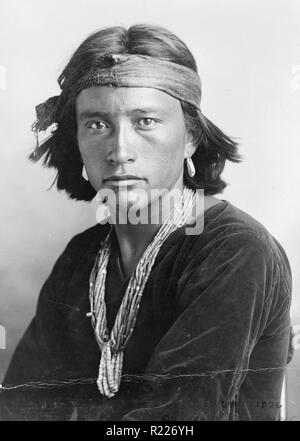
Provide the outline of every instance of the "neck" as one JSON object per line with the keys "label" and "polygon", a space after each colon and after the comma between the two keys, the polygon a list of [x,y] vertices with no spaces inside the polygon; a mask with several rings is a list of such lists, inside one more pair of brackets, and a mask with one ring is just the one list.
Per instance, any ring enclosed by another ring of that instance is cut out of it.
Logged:
{"label": "neck", "polygon": [[118,242],[121,260],[124,272],[128,276],[133,271],[148,245],[151,243],[162,224],[168,216],[171,210],[177,203],[182,193],[184,187],[182,181],[176,182],[172,189],[176,189],[181,191],[173,193],[177,196],[174,198],[170,198],[170,193],[162,194],[164,195],[153,200],[145,208],[140,210],[139,219],[146,219],[147,222],[134,224],[130,223],[123,223],[115,222],[114,227]]}
{"label": "neck", "polygon": [[[120,256],[120,262],[123,268],[124,275],[128,277],[131,275],[143,254],[148,245],[151,243],[162,224],[170,212],[170,201],[173,202],[173,207],[178,201],[178,197],[170,200],[168,192],[163,198],[159,198],[151,203],[151,213],[160,214],[160,216],[155,216],[155,220],[159,219],[159,222],[153,223],[154,222],[132,224],[128,223],[114,223],[114,229],[116,234]],[[218,199],[208,196],[204,196],[203,201],[200,205],[200,214],[198,211],[197,216],[202,214],[206,209],[220,202]],[[176,188],[181,189],[181,192],[176,193],[179,197],[183,189],[183,185]]]}

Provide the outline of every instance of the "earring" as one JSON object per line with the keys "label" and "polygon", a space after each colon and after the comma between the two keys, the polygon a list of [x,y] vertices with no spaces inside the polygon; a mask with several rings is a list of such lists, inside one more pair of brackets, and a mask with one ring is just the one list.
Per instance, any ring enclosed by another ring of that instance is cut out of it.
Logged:
{"label": "earring", "polygon": [[82,173],[82,177],[87,181],[89,180],[86,170],[85,166],[83,165]]}
{"label": "earring", "polygon": [[192,160],[190,156],[187,159],[186,157],[187,168],[189,176],[192,177],[195,175],[195,168]]}
{"label": "earring", "polygon": [[213,179],[216,179],[218,175],[217,164],[217,162],[214,163],[213,162],[210,166],[210,168],[211,174]]}

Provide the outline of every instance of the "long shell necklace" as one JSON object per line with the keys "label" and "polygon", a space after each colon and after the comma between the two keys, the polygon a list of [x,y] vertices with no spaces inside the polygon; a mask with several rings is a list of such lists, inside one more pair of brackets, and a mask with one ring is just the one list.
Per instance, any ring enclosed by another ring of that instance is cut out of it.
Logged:
{"label": "long shell necklace", "polygon": [[105,396],[111,398],[118,392],[120,386],[123,364],[123,356],[125,347],[133,332],[143,292],[156,257],[163,243],[172,232],[187,223],[195,203],[195,191],[185,186],[180,199],[161,226],[153,240],[147,247],[130,279],[119,309],[110,336],[108,333],[106,315],[105,292],[105,283],[108,263],[112,248],[111,238],[112,226],[106,237],[101,244],[100,249],[90,276],[90,292],[89,296],[91,309],[91,318],[96,340],[101,351],[101,355],[97,383],[100,393]]}

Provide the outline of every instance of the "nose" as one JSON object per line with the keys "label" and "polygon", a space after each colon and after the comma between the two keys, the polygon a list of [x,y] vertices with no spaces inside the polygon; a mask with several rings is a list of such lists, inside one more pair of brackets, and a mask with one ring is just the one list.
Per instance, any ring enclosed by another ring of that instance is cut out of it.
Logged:
{"label": "nose", "polygon": [[133,130],[128,124],[124,123],[125,124],[119,124],[115,127],[113,132],[111,136],[111,143],[107,159],[110,163],[115,164],[119,164],[131,162],[134,162],[136,159],[135,142]]}

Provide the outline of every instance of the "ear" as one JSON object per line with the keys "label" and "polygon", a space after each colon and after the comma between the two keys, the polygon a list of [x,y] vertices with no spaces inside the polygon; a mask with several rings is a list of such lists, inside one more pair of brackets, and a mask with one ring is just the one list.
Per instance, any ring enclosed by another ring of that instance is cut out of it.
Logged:
{"label": "ear", "polygon": [[192,156],[195,152],[197,147],[195,145],[191,135],[187,133],[186,134],[186,138],[184,154],[184,158],[186,158]]}

